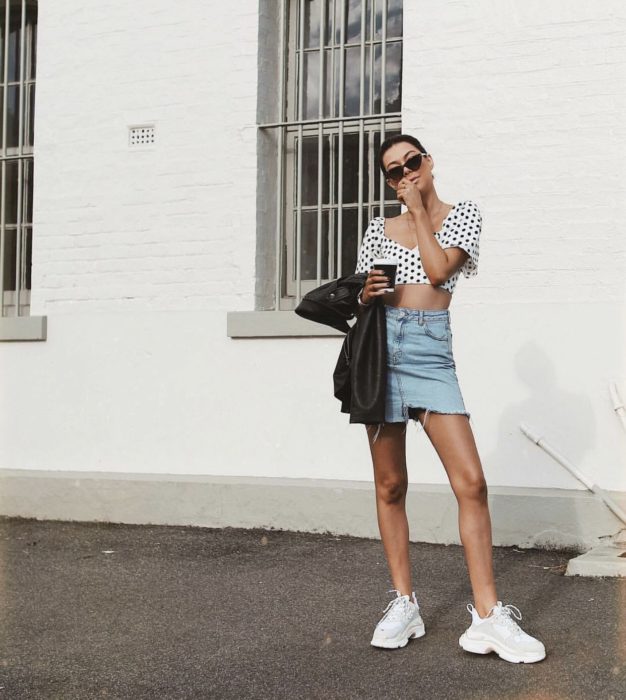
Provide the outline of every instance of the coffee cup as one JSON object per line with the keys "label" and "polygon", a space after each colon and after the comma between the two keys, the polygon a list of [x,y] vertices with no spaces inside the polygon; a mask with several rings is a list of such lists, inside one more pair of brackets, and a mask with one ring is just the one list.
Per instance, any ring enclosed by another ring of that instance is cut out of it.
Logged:
{"label": "coffee cup", "polygon": [[373,262],[373,269],[380,270],[389,278],[388,286],[382,289],[386,293],[391,293],[395,291],[395,281],[398,262],[395,258],[376,258]]}

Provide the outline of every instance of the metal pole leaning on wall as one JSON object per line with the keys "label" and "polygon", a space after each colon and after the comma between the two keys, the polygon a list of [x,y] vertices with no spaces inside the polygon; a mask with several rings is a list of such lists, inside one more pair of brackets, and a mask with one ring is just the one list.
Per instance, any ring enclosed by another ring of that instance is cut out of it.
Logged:
{"label": "metal pole leaning on wall", "polygon": [[565,468],[579,481],[589,490],[600,498],[611,511],[626,525],[626,512],[613,500],[611,496],[580,471],[568,460],[555,449],[548,444],[542,436],[536,433],[524,424],[520,424],[520,428],[524,435],[540,447]]}

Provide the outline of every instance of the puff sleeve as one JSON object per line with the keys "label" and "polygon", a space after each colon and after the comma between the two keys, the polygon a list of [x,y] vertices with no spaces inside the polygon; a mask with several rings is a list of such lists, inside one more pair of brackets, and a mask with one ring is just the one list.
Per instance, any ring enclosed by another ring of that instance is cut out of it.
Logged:
{"label": "puff sleeve", "polygon": [[372,219],[369,224],[367,229],[363,237],[361,245],[359,250],[357,263],[355,273],[368,273],[372,267],[374,259],[380,255],[380,232],[377,223],[377,219]]}
{"label": "puff sleeve", "polygon": [[478,205],[470,199],[460,204],[459,211],[442,237],[441,248],[459,247],[467,252],[469,256],[461,268],[461,270],[466,278],[475,276],[478,272],[478,267],[480,236],[482,228],[482,216]]}

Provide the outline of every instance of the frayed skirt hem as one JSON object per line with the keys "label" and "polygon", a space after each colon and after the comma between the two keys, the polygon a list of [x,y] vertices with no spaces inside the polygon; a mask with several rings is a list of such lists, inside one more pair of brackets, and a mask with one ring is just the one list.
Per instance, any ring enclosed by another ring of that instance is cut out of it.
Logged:
{"label": "frayed skirt hem", "polygon": [[[390,422],[392,424],[405,423],[405,433],[410,419],[414,422],[417,430],[424,430],[429,413],[466,415],[471,425],[473,426],[470,412],[466,411],[441,411],[422,406],[412,407],[414,406],[406,406],[402,408],[404,416],[402,421],[394,421],[396,422],[387,421],[376,424],[366,424],[366,429],[369,434],[375,427],[375,433],[372,442],[376,441],[383,426]],[[425,410],[424,419],[424,424],[420,422],[416,415],[410,415],[410,409],[419,410]]]}

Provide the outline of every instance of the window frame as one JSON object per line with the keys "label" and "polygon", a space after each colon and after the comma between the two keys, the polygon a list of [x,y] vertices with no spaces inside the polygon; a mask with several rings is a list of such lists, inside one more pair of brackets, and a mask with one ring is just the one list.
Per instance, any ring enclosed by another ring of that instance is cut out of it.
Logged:
{"label": "window frame", "polygon": [[[0,341],[23,340],[45,340],[47,333],[47,320],[45,316],[30,316],[30,306],[32,285],[27,282],[31,278],[33,229],[32,218],[34,166],[34,147],[33,143],[35,110],[38,9],[38,0],[4,0],[4,18],[2,92],[2,106],[0,135]],[[9,57],[11,18],[19,11],[19,64],[17,79],[9,80]],[[10,89],[17,90],[19,105],[17,112],[17,144],[9,147],[8,98]],[[15,288],[5,290],[4,266],[13,262],[6,260],[9,232],[14,237],[15,271]],[[10,223],[6,222],[8,206],[7,193],[11,192],[10,184],[15,186],[16,221]],[[33,20],[26,23],[27,8],[30,4]],[[16,177],[13,181],[13,171],[16,165]]]}

